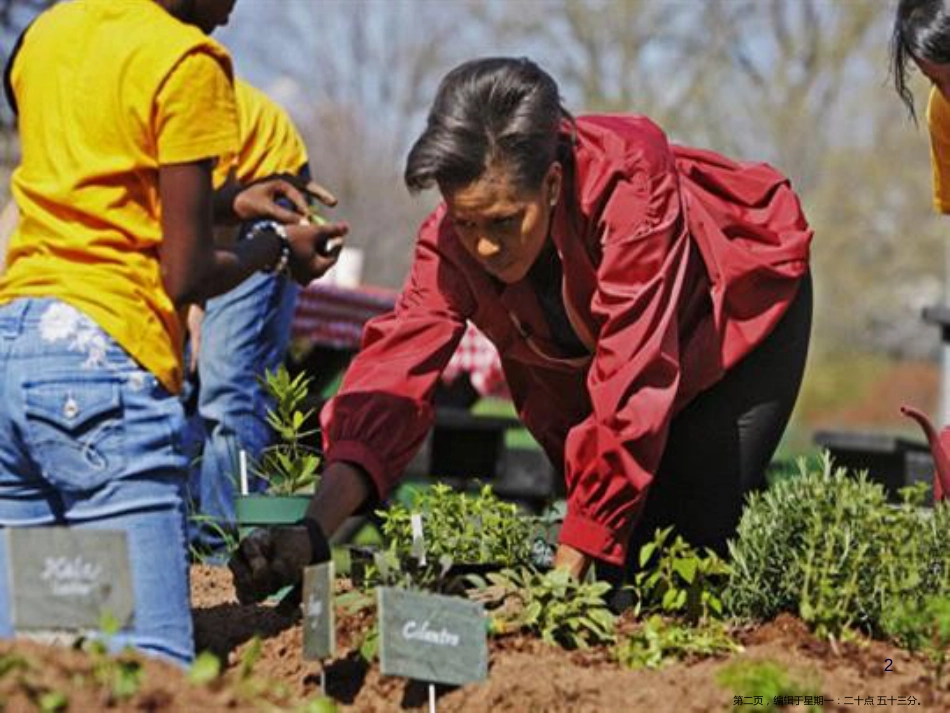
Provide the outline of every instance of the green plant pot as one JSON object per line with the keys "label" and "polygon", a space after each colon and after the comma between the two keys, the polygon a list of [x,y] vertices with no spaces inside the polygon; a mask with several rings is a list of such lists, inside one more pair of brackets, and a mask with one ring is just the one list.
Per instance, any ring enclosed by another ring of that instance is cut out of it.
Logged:
{"label": "green plant pot", "polygon": [[256,527],[292,524],[300,520],[305,514],[311,499],[309,494],[297,495],[281,495],[255,494],[238,496],[235,503],[236,513],[240,537],[244,537]]}

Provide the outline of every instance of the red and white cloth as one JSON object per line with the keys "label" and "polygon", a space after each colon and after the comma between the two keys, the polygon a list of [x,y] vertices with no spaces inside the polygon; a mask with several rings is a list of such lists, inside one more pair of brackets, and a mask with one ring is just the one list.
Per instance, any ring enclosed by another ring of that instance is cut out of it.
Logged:
{"label": "red and white cloth", "polygon": [[468,322],[466,331],[459,345],[441,376],[442,381],[447,384],[451,383],[463,373],[467,373],[473,387],[483,397],[510,398],[496,347],[473,325]]}
{"label": "red and white cloth", "polygon": [[[355,351],[359,349],[363,328],[369,319],[392,310],[398,296],[396,292],[385,288],[366,286],[352,289],[315,281],[299,293],[291,328],[292,338],[316,346]],[[442,375],[442,382],[450,384],[463,373],[467,374],[473,386],[481,396],[508,398],[508,392],[497,351],[494,346],[477,328],[469,324],[460,344]]]}

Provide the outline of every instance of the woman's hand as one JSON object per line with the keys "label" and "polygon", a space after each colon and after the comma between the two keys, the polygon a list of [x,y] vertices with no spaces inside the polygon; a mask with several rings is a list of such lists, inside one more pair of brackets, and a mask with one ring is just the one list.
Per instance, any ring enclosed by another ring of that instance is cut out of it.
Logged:
{"label": "woman's hand", "polygon": [[591,558],[584,553],[568,545],[560,544],[557,549],[554,560],[554,568],[561,569],[568,571],[576,580],[583,580],[591,563]]}
{"label": "woman's hand", "polygon": [[304,526],[279,526],[256,529],[243,539],[228,564],[231,571],[238,600],[243,604],[257,602],[288,585],[295,585],[301,581],[303,568],[314,563],[309,534]]}
{"label": "woman's hand", "polygon": [[[241,541],[237,550],[232,556],[229,562],[239,602],[248,603],[260,600],[289,584],[301,582],[303,569],[313,563],[314,550],[307,527],[298,525],[257,529]],[[371,494],[373,486],[368,476],[359,467],[343,462],[334,462],[328,466],[308,507],[306,518],[318,524],[323,543],[317,542],[318,552],[330,553],[328,540],[344,521],[358,509]]]}

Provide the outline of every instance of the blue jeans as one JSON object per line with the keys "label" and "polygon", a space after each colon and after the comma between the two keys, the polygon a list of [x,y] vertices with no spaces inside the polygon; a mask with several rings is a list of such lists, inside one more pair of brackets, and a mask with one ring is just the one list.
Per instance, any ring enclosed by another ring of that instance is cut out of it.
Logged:
{"label": "blue jeans", "polygon": [[[135,610],[132,626],[111,639],[115,649],[128,645],[184,665],[192,660],[194,648],[190,607],[185,533],[184,487],[188,462],[179,444],[185,420],[179,397],[169,392],[90,319],[69,305],[53,299],[19,299],[0,307],[0,431],[6,435],[0,442],[0,528],[62,525],[76,528],[121,530],[127,533]],[[12,635],[8,582],[0,575],[0,636]],[[0,536],[0,574],[8,571],[4,539]]]}
{"label": "blue jeans", "polygon": [[189,520],[189,534],[192,545],[207,556],[206,561],[214,563],[224,557],[225,537],[235,533],[235,497],[239,475],[239,450],[246,451],[249,471],[248,484],[252,492],[264,491],[267,483],[250,472],[264,449],[273,443],[274,436],[265,419],[272,402],[259,382],[266,370],[275,370],[284,360],[289,343],[291,323],[299,287],[288,277],[257,272],[232,290],[207,302],[201,332],[198,361],[199,386],[197,423],[193,422],[203,437],[200,456],[193,458],[190,481],[191,506],[199,515]]}

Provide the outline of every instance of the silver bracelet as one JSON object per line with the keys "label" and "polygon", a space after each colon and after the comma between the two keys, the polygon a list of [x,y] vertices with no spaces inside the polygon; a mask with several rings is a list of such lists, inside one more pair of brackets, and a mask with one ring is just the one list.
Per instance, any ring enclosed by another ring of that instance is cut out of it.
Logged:
{"label": "silver bracelet", "polygon": [[275,235],[279,241],[279,255],[275,263],[269,267],[262,267],[260,272],[278,274],[286,274],[288,271],[289,262],[291,254],[291,248],[289,238],[285,227],[281,224],[274,221],[261,221],[253,225],[250,230],[248,237],[255,240],[260,234],[269,232]]}

